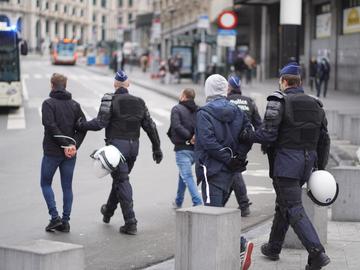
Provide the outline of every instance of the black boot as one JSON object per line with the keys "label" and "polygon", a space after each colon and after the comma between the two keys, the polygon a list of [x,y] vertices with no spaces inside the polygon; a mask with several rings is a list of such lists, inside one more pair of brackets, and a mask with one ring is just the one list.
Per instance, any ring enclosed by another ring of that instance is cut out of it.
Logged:
{"label": "black boot", "polygon": [[103,216],[103,222],[108,224],[109,223],[111,218],[113,214],[109,214],[107,207],[106,203],[105,205],[104,203],[101,207],[100,211]]}
{"label": "black boot", "polygon": [[328,265],[330,262],[330,258],[324,253],[326,252],[320,252],[315,256],[313,256],[309,255],[308,263],[305,268],[305,270],[319,270],[324,266]]}
{"label": "black boot", "polygon": [[268,243],[266,243],[261,246],[261,253],[269,259],[275,261],[279,260],[279,253],[274,252],[271,248],[270,244]]}
{"label": "black boot", "polygon": [[137,233],[137,223],[125,223],[125,225],[121,226],[119,230],[120,233],[125,234],[132,235],[136,235]]}
{"label": "black boot", "polygon": [[58,231],[66,233],[70,232],[70,225],[68,221],[62,221],[62,225],[61,225],[56,228],[54,228]]}
{"label": "black boot", "polygon": [[48,232],[54,232],[53,230],[62,225],[62,222],[60,217],[56,217],[55,219],[50,220],[50,222],[45,229]]}

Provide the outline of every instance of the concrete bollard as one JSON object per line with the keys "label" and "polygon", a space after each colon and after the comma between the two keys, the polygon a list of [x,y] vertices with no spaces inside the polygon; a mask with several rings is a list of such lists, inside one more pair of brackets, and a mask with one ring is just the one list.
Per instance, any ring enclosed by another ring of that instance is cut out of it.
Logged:
{"label": "concrete bollard", "polygon": [[217,207],[198,206],[191,208],[176,210],[176,240],[175,263],[175,270],[236,270],[240,269],[240,245],[241,219],[240,210]]}
{"label": "concrete bollard", "polygon": [[[328,214],[328,207],[321,207],[317,205],[308,197],[307,192],[305,188],[303,188],[302,193],[302,198],[303,204],[305,211],[316,230],[318,234],[320,240],[322,244],[327,244],[327,236]],[[285,238],[284,245],[282,245],[286,248],[302,249],[304,247],[293,230],[291,226],[290,226]]]}
{"label": "concrete bollard", "polygon": [[328,131],[331,136],[335,136],[337,135],[338,123],[338,111],[334,110],[325,110],[326,115],[328,122]]}
{"label": "concrete bollard", "polygon": [[351,127],[352,127],[350,136],[350,140],[351,144],[358,145],[360,145],[360,116],[356,116],[354,114],[351,118]]}
{"label": "concrete bollard", "polygon": [[335,167],[330,170],[337,182],[339,186],[339,194],[337,199],[332,206],[332,220],[339,221],[349,221],[356,222],[360,221],[360,167],[352,166],[338,166],[340,167]]}
{"label": "concrete bollard", "polygon": [[67,243],[44,240],[36,240],[21,245],[11,246],[0,246],[0,270],[58,270],[84,270],[84,251],[82,246]]}

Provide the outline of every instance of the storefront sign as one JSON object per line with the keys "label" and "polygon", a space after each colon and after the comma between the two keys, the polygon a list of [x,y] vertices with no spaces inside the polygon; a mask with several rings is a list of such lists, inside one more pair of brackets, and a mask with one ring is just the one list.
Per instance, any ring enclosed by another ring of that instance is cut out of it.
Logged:
{"label": "storefront sign", "polygon": [[358,7],[357,7],[346,9],[344,10],[343,19],[343,33],[345,34],[349,33],[360,32],[360,6]]}
{"label": "storefront sign", "polygon": [[323,38],[330,37],[331,35],[331,13],[325,13],[316,16],[316,38]]}

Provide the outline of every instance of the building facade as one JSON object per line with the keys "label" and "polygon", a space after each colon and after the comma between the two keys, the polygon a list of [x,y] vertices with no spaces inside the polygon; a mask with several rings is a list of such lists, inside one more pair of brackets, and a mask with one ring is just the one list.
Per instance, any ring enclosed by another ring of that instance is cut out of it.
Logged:
{"label": "building facade", "polygon": [[107,41],[116,39],[117,29],[116,12],[117,0],[9,0],[6,2],[0,2],[0,15],[5,15],[11,19],[11,23],[16,24],[20,19],[22,31],[22,37],[27,40],[30,50],[40,49],[43,43],[49,43],[56,38],[71,38],[78,39],[80,43],[87,44],[91,43],[95,44],[100,41]]}

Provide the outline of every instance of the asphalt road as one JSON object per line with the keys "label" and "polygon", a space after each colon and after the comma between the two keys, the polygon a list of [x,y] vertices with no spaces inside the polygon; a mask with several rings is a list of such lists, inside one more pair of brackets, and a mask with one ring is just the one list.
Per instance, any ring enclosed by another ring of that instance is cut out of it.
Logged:
{"label": "asphalt road", "polygon": [[[96,116],[101,97],[104,93],[112,91],[112,78],[98,75],[78,66],[52,66],[47,59],[27,59],[22,62],[23,83],[25,87],[25,98],[24,107],[18,110],[0,110],[0,139],[1,143],[0,170],[0,244],[14,244],[37,239],[45,239],[80,244],[85,247],[86,270],[116,270],[139,269],[171,257],[174,253],[175,231],[175,212],[171,207],[171,203],[174,199],[177,185],[177,170],[172,146],[166,135],[169,124],[170,110],[177,101],[134,85],[130,86],[130,92],[143,98],[147,104],[151,114],[158,126],[164,158],[159,166],[152,161],[151,143],[143,131],[140,142],[140,153],[130,178],[134,192],[134,204],[138,222],[138,236],[128,236],[120,234],[117,229],[124,223],[119,209],[109,225],[102,223],[99,207],[106,201],[111,185],[110,177],[98,180],[92,174],[89,155],[93,150],[103,146],[104,131],[96,132],[89,132],[78,154],[73,183],[74,199],[70,234],[46,233],[44,229],[48,222],[47,208],[40,189],[40,166],[42,155],[42,146],[43,128],[41,122],[41,103],[48,96],[50,88],[49,78],[53,72],[63,73],[69,77],[68,90],[73,94],[73,98],[78,101],[89,118]],[[249,197],[253,203],[251,216],[242,220],[242,229],[246,230],[271,216],[274,208],[274,195],[267,171],[267,160],[260,152],[259,147],[255,146],[249,156],[249,165],[245,177],[248,187]],[[61,190],[58,172],[53,183],[57,200],[58,210],[62,208]],[[237,208],[234,195],[226,207]],[[192,206],[187,193],[185,206]]]}

